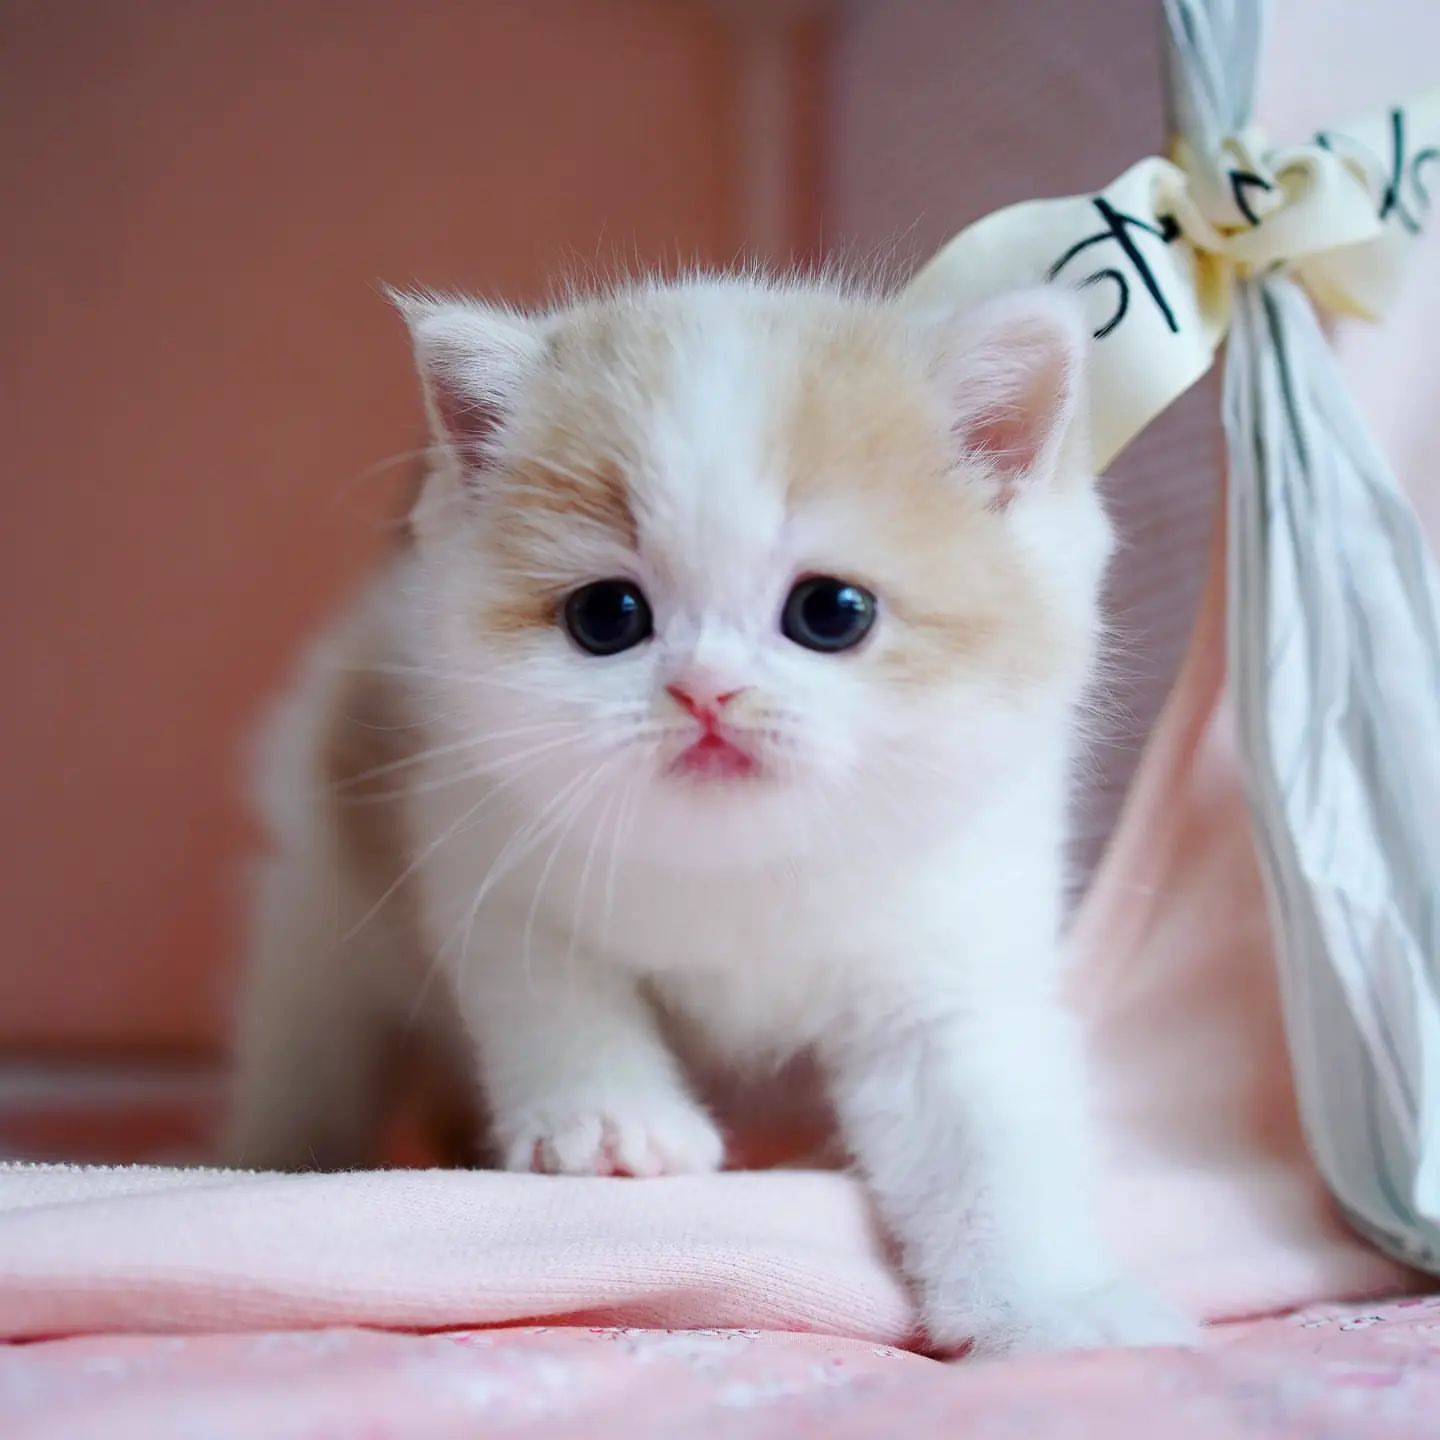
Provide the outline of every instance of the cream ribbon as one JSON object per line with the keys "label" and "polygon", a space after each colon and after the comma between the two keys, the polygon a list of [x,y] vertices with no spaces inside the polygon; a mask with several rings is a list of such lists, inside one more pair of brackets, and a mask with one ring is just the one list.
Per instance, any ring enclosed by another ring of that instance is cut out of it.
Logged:
{"label": "cream ribbon", "polygon": [[1140,161],[1099,194],[1020,203],[983,218],[952,239],[911,281],[904,295],[918,304],[972,304],[1006,291],[1052,280],[1084,290],[1092,327],[1091,418],[1095,470],[1099,473],[1143,427],[1205,373],[1228,326],[1234,283],[1245,276],[1284,267],[1302,283],[1316,303],[1335,312],[1377,319],[1394,299],[1406,254],[1440,191],[1440,88],[1408,103],[1319,134],[1308,144],[1268,151],[1255,130],[1232,137],[1208,158],[1177,145],[1173,160],[1154,157]]}

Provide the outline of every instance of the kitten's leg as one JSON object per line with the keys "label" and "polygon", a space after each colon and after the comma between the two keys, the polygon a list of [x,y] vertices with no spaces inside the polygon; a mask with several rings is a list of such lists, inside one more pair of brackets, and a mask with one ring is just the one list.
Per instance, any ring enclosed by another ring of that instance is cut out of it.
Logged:
{"label": "kitten's leg", "polygon": [[938,1013],[934,995],[914,1005],[909,1016],[862,1019],[833,1055],[837,1106],[847,1138],[868,1177],[885,1219],[902,1246],[906,1268],[918,1291],[927,1330],[936,1345],[951,1350],[971,1340],[976,1354],[1116,1345],[1185,1343],[1194,1328],[1163,1302],[1121,1276],[1100,1239],[1079,1038],[1072,1020],[1049,997],[1012,995]]}
{"label": "kitten's leg", "polygon": [[396,881],[406,873],[407,845],[400,810],[387,795],[396,766],[408,765],[416,736],[403,691],[393,678],[391,620],[396,576],[387,573],[319,638],[258,737],[252,778],[256,808],[272,846],[259,868],[250,917],[249,961],[237,1036],[235,1090],[224,1153],[234,1163],[272,1168],[341,1168],[374,1163],[392,1040],[415,994],[408,962],[419,960],[413,895]]}
{"label": "kitten's leg", "polygon": [[459,986],[462,1013],[477,1051],[479,1068],[501,1163],[508,1169],[579,1175],[614,1174],[641,1176],[712,1171],[723,1161],[723,1141],[713,1120],[688,1092],[678,1064],[660,1036],[652,1010],[631,977],[538,940],[528,961],[489,957],[471,962]]}
{"label": "kitten's leg", "polygon": [[231,1110],[221,1149],[225,1163],[257,1169],[343,1169],[374,1164],[383,1107],[381,1090],[388,1049],[372,983],[374,965],[387,962],[397,939],[380,916],[348,938],[346,932],[365,917],[364,892],[346,894],[352,887],[332,856],[292,851],[268,858],[261,871],[252,920],[251,953],[237,1034]]}

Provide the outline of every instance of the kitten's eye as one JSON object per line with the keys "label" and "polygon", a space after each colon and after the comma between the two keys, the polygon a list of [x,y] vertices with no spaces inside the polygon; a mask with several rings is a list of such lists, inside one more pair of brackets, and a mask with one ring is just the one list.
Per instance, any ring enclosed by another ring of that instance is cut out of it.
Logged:
{"label": "kitten's eye", "polygon": [[563,612],[565,626],[577,645],[590,654],[597,656],[613,655],[636,646],[652,634],[653,626],[650,608],[641,589],[629,580],[610,579],[591,583],[573,592],[566,600]]}
{"label": "kitten's eye", "polygon": [[821,652],[838,652],[857,646],[873,625],[877,603],[874,595],[861,586],[835,577],[819,576],[802,580],[793,587],[785,603],[781,624],[783,633],[796,644]]}

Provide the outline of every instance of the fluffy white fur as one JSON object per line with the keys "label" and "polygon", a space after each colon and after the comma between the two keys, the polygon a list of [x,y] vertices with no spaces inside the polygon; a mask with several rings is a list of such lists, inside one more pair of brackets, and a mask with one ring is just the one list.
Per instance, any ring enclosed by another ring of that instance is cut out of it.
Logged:
{"label": "fluffy white fur", "polygon": [[[715,1169],[725,1144],[688,1078],[699,1053],[762,1077],[791,1055],[812,1054],[827,1078],[842,1134],[897,1241],[935,1343],[997,1350],[1182,1340],[1187,1323],[1118,1274],[1096,1230],[1091,1147],[1077,1034],[1057,998],[1064,821],[1076,709],[1097,648],[1097,591],[1111,540],[1092,482],[1080,466],[1083,340],[1068,306],[1052,294],[1018,296],[971,316],[915,315],[822,285],[697,280],[621,293],[533,318],[444,299],[406,301],[435,434],[437,458],[414,517],[415,542],[320,645],[272,729],[261,769],[275,849],[262,870],[231,1153],[246,1164],[364,1163],[384,1081],[383,1037],[412,1021],[475,1077],[497,1157],[508,1168],[644,1176]],[[352,820],[323,756],[356,674],[385,677],[400,708],[386,720],[402,751],[366,776],[366,803],[400,817],[392,874],[358,863],[344,839]],[[606,660],[580,653],[551,614],[527,628],[515,608],[611,575],[640,582],[656,616],[652,640]],[[786,640],[776,621],[788,587],[808,572],[862,579],[880,598],[877,627],[855,654],[821,655]],[[698,723],[666,694],[671,682],[708,695],[744,689],[727,718],[761,776],[703,779],[669,772]],[[970,658],[964,610],[1000,550],[1018,601],[978,629]],[[918,536],[955,524],[922,559],[885,529],[891,511]],[[605,520],[618,475],[634,521],[630,539]],[[826,388],[845,382],[851,396],[826,420]],[[959,507],[906,516],[931,495]]]}

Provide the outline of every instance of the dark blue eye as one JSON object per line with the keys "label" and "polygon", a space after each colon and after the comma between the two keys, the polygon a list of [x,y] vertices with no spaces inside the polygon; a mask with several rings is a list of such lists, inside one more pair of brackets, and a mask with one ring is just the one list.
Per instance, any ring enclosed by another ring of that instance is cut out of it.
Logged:
{"label": "dark blue eye", "polygon": [[632,582],[620,579],[610,579],[591,583],[573,592],[566,600],[563,611],[564,624],[576,644],[592,656],[610,656],[632,648],[649,637],[653,630],[652,614],[643,592]]}
{"label": "dark blue eye", "polygon": [[800,581],[792,589],[785,603],[781,623],[782,632],[796,644],[821,652],[840,652],[857,646],[873,626],[877,607],[876,597],[862,586],[835,577],[817,576]]}

